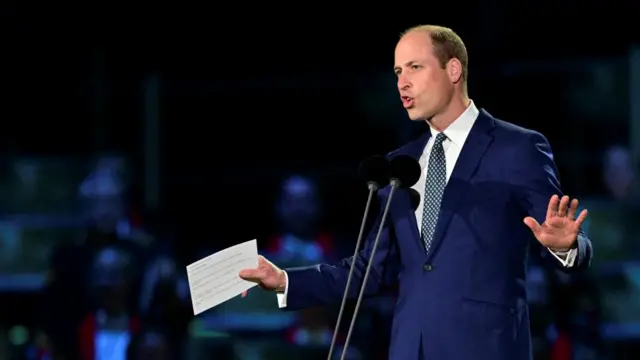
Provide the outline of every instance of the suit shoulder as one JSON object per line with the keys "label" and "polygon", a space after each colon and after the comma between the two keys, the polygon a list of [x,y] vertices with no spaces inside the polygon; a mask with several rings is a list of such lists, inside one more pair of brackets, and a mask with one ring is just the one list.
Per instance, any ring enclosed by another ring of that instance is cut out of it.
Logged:
{"label": "suit shoulder", "polygon": [[387,153],[385,157],[390,160],[398,155],[399,155],[402,153],[402,149],[404,146]]}
{"label": "suit shoulder", "polygon": [[514,161],[509,163],[519,166],[524,163],[522,158],[536,159],[532,161],[542,161],[546,164],[549,160],[553,163],[554,159],[551,145],[544,135],[537,131],[519,126],[499,119],[495,119],[496,128],[494,132],[496,138],[502,146],[514,154]]}
{"label": "suit shoulder", "polygon": [[537,131],[530,129],[502,120],[496,118],[495,120],[496,128],[498,135],[516,142],[520,142],[520,143],[524,140],[535,143],[540,141],[544,142],[548,142],[545,136],[541,133]]}
{"label": "suit shoulder", "polygon": [[426,139],[427,133],[418,138],[409,142],[394,150],[386,154],[386,158],[390,160],[397,156],[402,155],[407,155],[411,154],[411,150],[416,146],[418,146],[422,143],[426,143]]}

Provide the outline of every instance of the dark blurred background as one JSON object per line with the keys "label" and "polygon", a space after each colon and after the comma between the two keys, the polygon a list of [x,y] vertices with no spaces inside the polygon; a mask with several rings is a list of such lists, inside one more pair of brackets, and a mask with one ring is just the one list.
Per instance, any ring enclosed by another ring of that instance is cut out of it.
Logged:
{"label": "dark blurred background", "polygon": [[[541,360],[633,359],[640,349],[640,183],[637,173],[640,157],[640,43],[637,5],[617,0],[594,4],[481,1],[456,4],[370,4],[348,14],[345,6],[333,8],[314,3],[283,8],[225,4],[195,7],[175,4],[126,6],[2,3],[2,85],[4,96],[0,112],[5,128],[0,139],[0,360],[128,360],[325,359],[336,309],[279,312],[274,294],[253,290],[247,299],[235,299],[194,318],[184,272],[187,263],[233,244],[257,238],[261,252],[282,267],[336,260],[352,253],[367,190],[357,179],[357,165],[364,156],[387,153],[425,131],[426,124],[412,124],[401,108],[392,71],[394,45],[402,30],[425,22],[452,27],[465,40],[470,56],[470,93],[473,100],[496,117],[543,132],[552,143],[566,193],[579,197],[590,211],[587,227],[596,248],[593,266],[586,275],[569,277],[540,267],[532,256],[529,277],[535,357]],[[385,359],[395,296],[391,293],[367,301],[359,318],[349,359]]]}

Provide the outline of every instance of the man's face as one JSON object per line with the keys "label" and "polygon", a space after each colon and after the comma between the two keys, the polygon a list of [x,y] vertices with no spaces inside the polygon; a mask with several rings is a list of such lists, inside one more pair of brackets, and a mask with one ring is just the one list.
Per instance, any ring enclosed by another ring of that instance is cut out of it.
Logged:
{"label": "man's face", "polygon": [[398,79],[398,88],[404,108],[406,109],[411,120],[428,120],[444,108],[453,95],[454,84],[447,68],[443,69],[438,59],[436,58],[430,36],[426,31],[414,31],[403,36],[396,46],[394,71]]}

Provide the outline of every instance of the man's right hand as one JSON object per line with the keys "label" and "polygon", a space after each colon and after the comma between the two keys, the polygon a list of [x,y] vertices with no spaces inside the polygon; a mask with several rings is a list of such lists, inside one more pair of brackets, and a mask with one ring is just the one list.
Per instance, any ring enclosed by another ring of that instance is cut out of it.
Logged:
{"label": "man's right hand", "polygon": [[[266,290],[281,292],[285,292],[286,282],[286,277],[284,271],[276,266],[265,258],[259,255],[258,258],[258,267],[254,269],[244,269],[240,271],[239,276],[245,280],[257,283],[262,288]],[[246,291],[242,293],[242,297],[246,297],[247,293]]]}

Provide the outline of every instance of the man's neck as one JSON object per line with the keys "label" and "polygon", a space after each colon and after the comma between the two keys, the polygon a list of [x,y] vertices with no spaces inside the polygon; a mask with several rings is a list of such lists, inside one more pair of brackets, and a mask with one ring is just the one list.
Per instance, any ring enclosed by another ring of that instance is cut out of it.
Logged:
{"label": "man's neck", "polygon": [[428,121],[430,125],[438,131],[443,132],[447,128],[457,119],[464,113],[470,104],[470,99],[466,96],[454,96],[451,101],[446,107],[443,111],[433,117]]}

